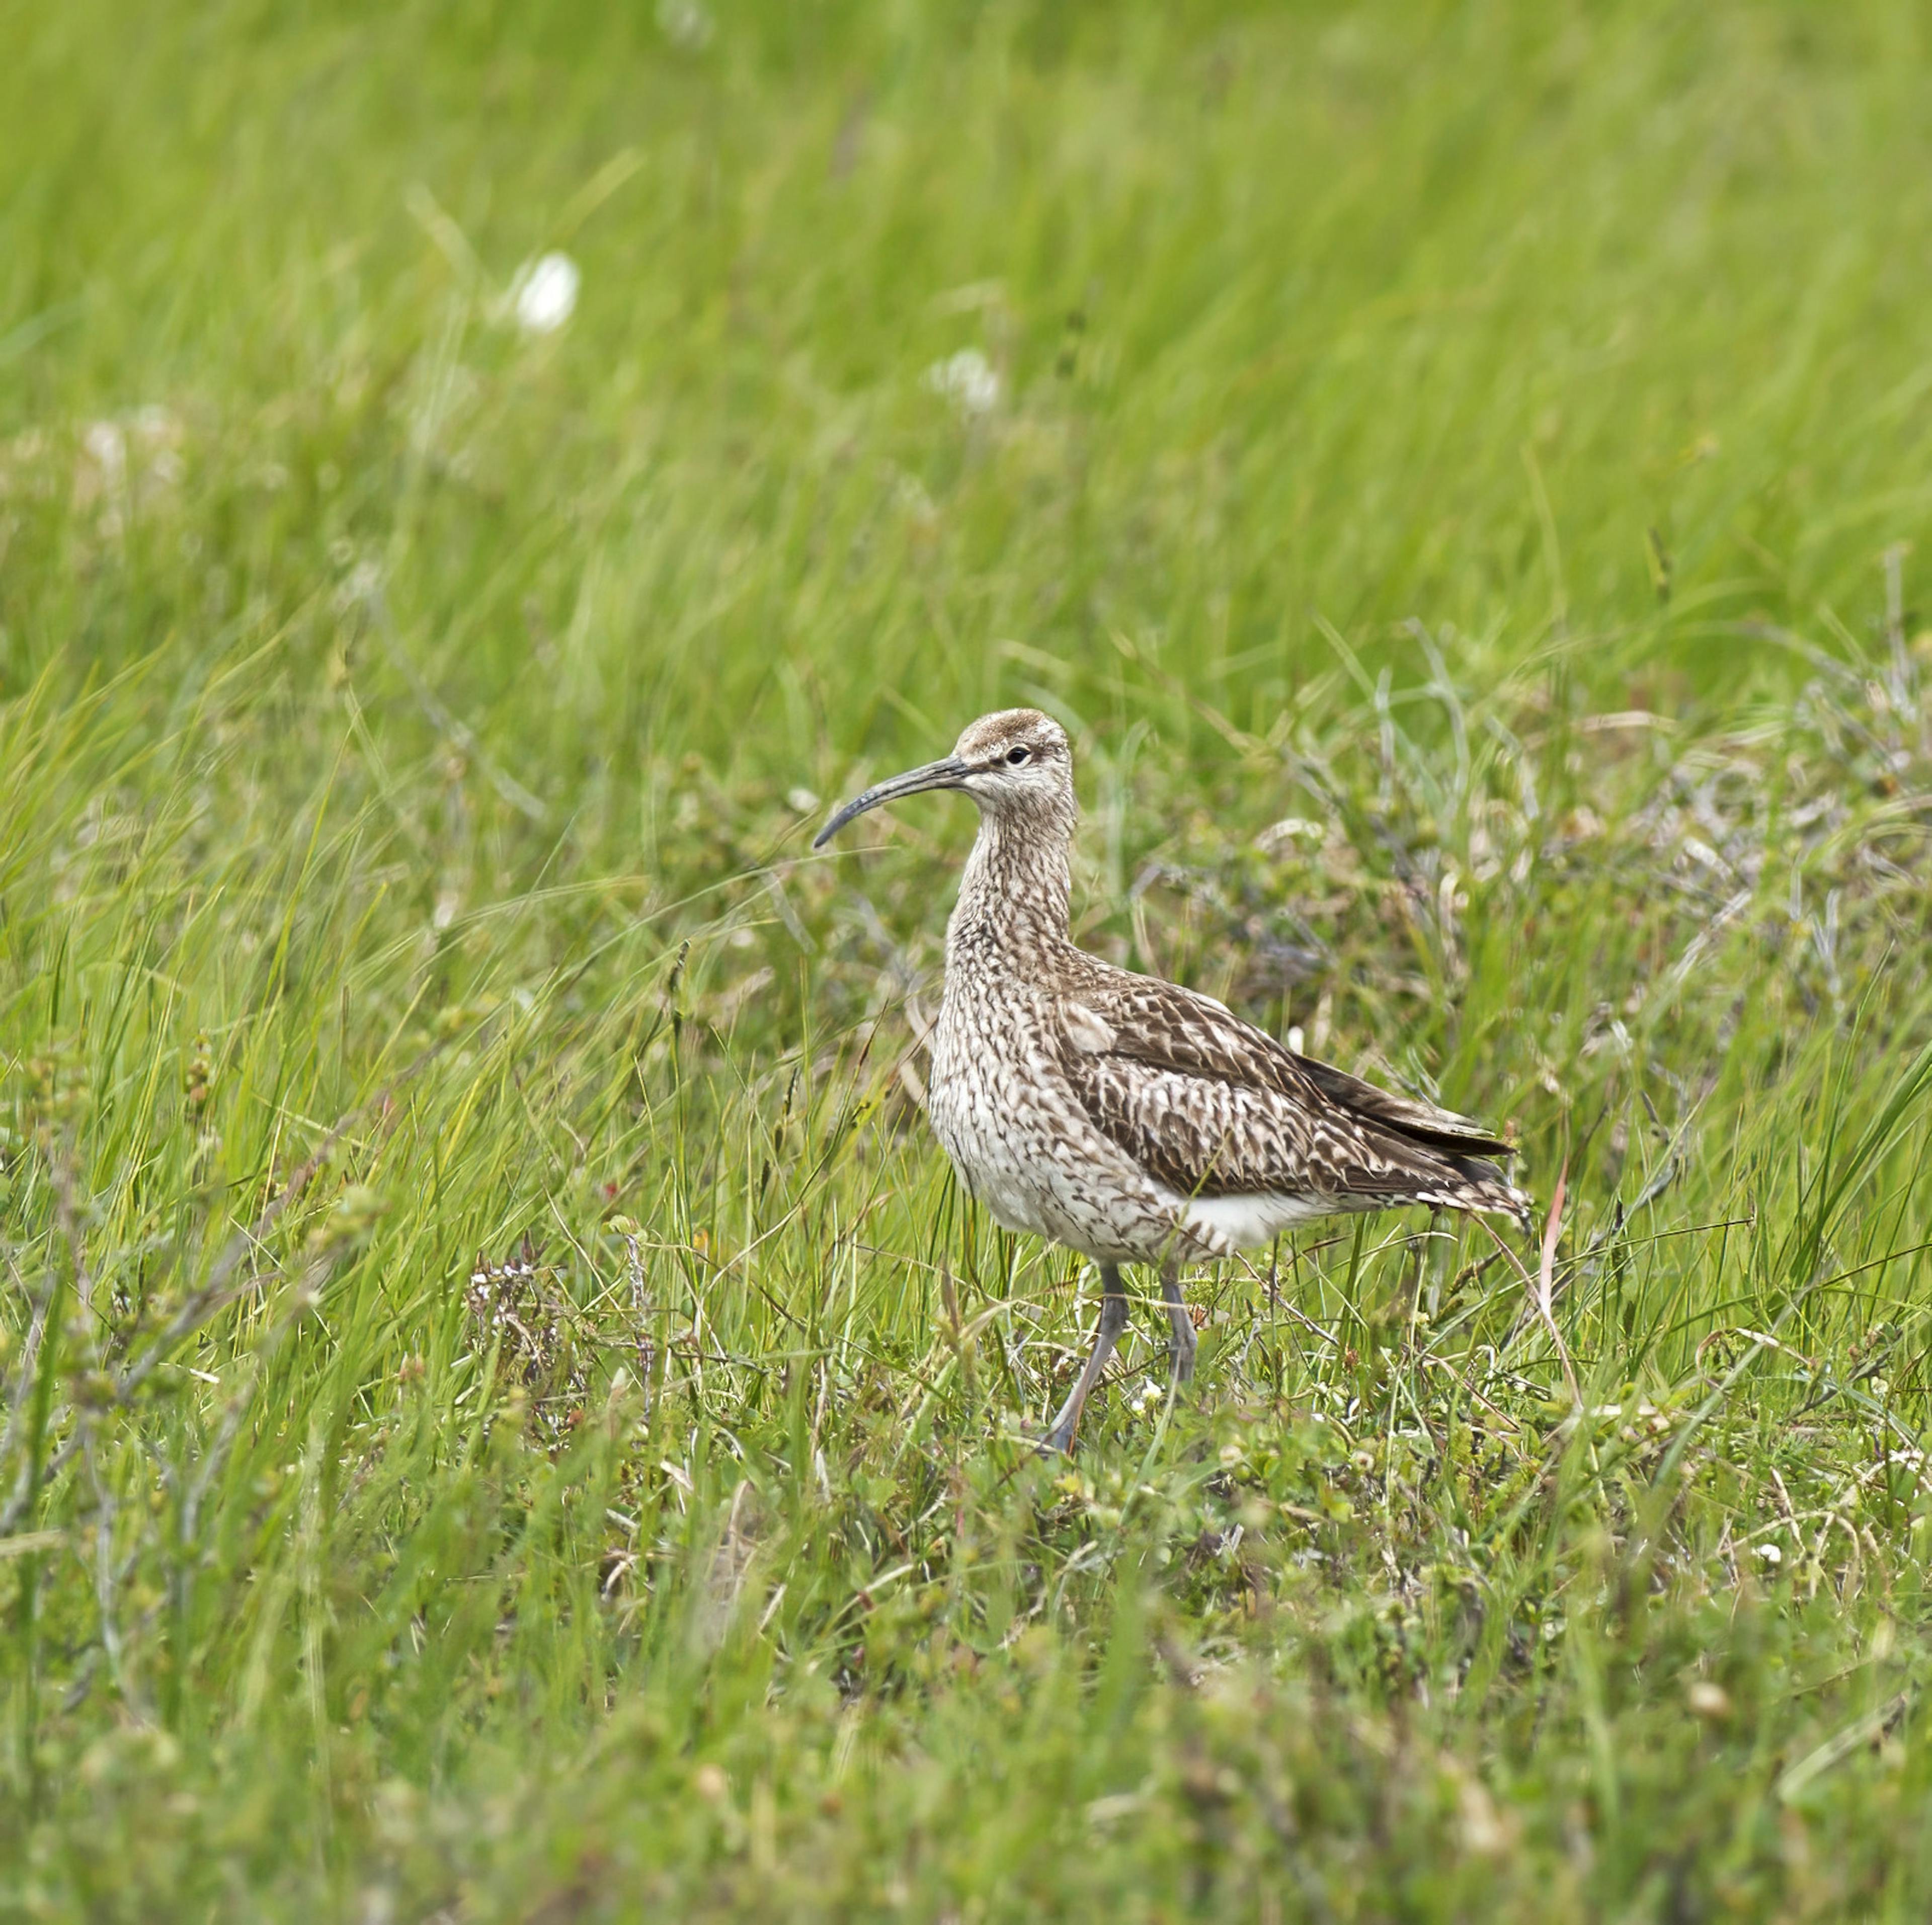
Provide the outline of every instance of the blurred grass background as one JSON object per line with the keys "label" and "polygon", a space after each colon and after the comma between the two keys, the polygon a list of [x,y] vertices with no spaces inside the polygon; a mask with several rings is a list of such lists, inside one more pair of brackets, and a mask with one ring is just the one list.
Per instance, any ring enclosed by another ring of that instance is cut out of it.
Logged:
{"label": "blurred grass background", "polygon": [[[33,1918],[1040,1917],[1922,1917],[1931,1883],[1926,1603],[1928,665],[1916,589],[1932,486],[1932,105],[1915,5],[772,6],[124,7],[10,10],[0,91],[0,1241],[4,1246],[0,1891]],[[1029,1451],[1090,1321],[1078,1264],[995,1232],[957,1196],[919,1114],[920,1051],[964,811],[908,806],[838,862],[804,852],[828,802],[1019,700],[1069,722],[1088,810],[1076,911],[1083,940],[1210,989],[1312,1049],[1514,1123],[1539,1198],[1564,1189],[1550,1334],[1489,1241],[1396,1219],[1200,1277],[1204,1381],[1170,1408],[1150,1324],[1067,1470]],[[520,326],[513,277],[550,250],[581,269],[567,325]]]}

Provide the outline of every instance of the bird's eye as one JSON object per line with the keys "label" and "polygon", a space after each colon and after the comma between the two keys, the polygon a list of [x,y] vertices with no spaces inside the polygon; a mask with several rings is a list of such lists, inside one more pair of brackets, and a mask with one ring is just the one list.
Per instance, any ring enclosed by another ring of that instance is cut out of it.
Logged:
{"label": "bird's eye", "polygon": [[1025,763],[1030,758],[1030,751],[1025,746],[1016,746],[1010,751],[1005,758],[1008,765],[1016,766]]}

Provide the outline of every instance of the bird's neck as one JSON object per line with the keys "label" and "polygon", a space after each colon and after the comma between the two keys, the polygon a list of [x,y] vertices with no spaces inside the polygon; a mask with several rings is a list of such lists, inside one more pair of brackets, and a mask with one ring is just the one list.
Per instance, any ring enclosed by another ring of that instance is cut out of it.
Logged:
{"label": "bird's neck", "polygon": [[1069,835],[1059,826],[1005,821],[990,814],[984,816],[962,877],[958,903],[948,927],[949,962],[969,950],[992,951],[1019,961],[1044,958],[1069,939]]}

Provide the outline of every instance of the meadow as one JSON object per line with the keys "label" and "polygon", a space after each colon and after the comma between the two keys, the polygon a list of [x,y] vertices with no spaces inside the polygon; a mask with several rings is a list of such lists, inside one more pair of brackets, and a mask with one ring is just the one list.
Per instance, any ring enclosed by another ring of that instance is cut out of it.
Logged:
{"label": "meadow", "polygon": [[[1219,5],[662,0],[654,6],[68,2],[7,8],[0,134],[0,1911],[34,1921],[1119,1920],[1922,1919],[1932,1912],[1932,22],[1906,0]],[[1086,1349],[1097,1285],[1077,1258],[999,1231],[958,1189],[922,1117],[922,1054],[970,808],[925,796],[810,854],[830,805],[1019,701],[1067,724],[1082,798],[1076,933],[1102,954],[1205,988],[1308,1051],[1506,1126],[1539,1220],[1526,1242],[1416,1213],[1342,1222],[1192,1275],[1202,1374],[1170,1396],[1158,1314],[1141,1309],[1070,1462],[1033,1447]]]}

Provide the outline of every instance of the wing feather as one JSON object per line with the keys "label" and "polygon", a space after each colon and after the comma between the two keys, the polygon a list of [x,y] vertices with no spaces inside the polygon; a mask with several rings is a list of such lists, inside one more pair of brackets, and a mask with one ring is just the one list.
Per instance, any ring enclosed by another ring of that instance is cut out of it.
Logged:
{"label": "wing feather", "polygon": [[1154,979],[1098,964],[1061,1003],[1061,1069],[1091,1122],[1159,1181],[1183,1195],[1208,1197],[1262,1192],[1336,1199],[1448,1201],[1459,1189],[1485,1193],[1487,1208],[1515,1194],[1484,1155],[1510,1154],[1510,1147],[1472,1120],[1379,1089],[1333,1066],[1298,1056],[1211,998]]}

